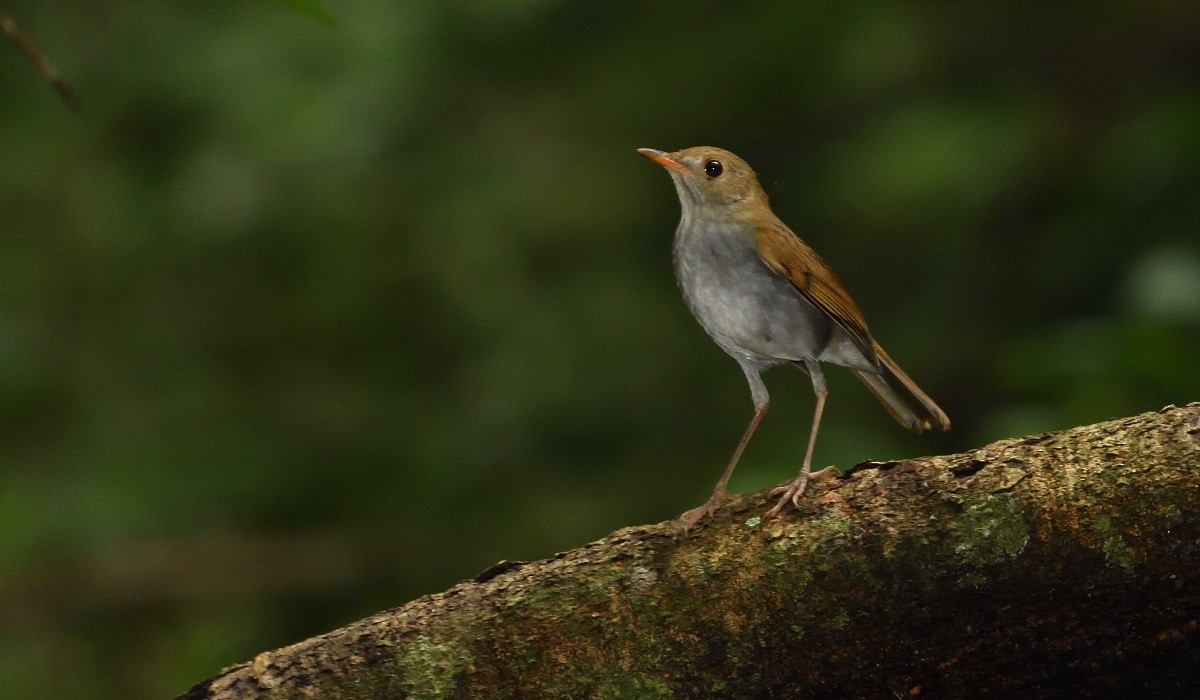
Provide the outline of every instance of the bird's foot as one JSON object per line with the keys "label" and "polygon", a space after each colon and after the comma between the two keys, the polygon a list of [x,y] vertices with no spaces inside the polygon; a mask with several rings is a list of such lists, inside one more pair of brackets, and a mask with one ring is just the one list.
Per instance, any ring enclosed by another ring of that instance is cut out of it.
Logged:
{"label": "bird's foot", "polygon": [[683,524],[684,530],[689,530],[705,517],[710,514],[732,496],[723,490],[715,490],[706,503],[696,508],[691,509],[683,513],[679,518]]}
{"label": "bird's foot", "polygon": [[783,495],[774,507],[765,514],[764,519],[770,519],[779,513],[789,501],[796,508],[800,508],[800,497],[804,494],[809,483],[820,483],[838,475],[838,471],[833,465],[819,471],[810,474],[807,469],[802,470],[797,478],[786,484],[775,487],[769,492],[770,496]]}

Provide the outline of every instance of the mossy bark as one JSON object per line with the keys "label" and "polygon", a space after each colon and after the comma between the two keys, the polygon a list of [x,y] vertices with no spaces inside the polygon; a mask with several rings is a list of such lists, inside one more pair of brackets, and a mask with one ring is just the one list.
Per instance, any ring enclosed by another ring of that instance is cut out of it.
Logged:
{"label": "mossy bark", "polygon": [[861,465],[815,489],[802,508],[761,523],[757,518],[769,503],[763,494],[741,497],[688,533],[675,522],[632,528],[548,560],[497,566],[471,581],[231,668],[191,689],[183,698],[324,698],[971,697],[1088,697],[1151,693],[1163,697],[1200,697],[1200,403],[1115,421],[993,444],[972,453]]}

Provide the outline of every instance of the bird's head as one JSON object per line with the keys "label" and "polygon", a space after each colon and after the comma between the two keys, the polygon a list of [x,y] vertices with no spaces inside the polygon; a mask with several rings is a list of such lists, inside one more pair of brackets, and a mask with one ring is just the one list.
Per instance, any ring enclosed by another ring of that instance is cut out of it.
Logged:
{"label": "bird's head", "polygon": [[746,162],[731,152],[716,147],[699,146],[668,153],[660,150],[646,148],[638,149],[639,153],[667,169],[675,184],[682,204],[686,208],[693,206],[702,208],[713,207],[732,207],[753,203],[766,203],[767,198],[754,172]]}

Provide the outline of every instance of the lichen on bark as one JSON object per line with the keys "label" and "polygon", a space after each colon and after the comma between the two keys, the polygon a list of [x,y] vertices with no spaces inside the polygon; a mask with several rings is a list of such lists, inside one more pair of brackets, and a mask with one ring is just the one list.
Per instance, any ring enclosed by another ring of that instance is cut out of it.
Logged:
{"label": "lichen on bark", "polygon": [[1200,431],[1200,403],[1060,432],[1003,441],[970,453],[858,466],[816,489],[801,508],[770,521],[755,520],[768,504],[764,493],[740,497],[689,533],[674,522],[628,529],[546,561],[501,564],[472,581],[230,669],[192,689],[184,698],[850,697],[955,696],[1076,697],[1081,693],[1112,695],[1124,689],[1188,698],[1200,687]]}

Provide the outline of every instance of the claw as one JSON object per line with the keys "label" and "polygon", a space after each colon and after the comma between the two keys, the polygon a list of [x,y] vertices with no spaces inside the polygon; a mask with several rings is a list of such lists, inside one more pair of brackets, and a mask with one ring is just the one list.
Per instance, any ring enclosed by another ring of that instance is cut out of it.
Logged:
{"label": "claw", "polygon": [[818,472],[810,473],[804,471],[793,481],[785,485],[781,485],[771,489],[768,496],[776,496],[782,494],[782,498],[765,514],[764,519],[772,518],[780,512],[789,501],[795,508],[800,508],[800,500],[809,483],[820,483],[838,475],[839,471],[834,467],[830,466]]}
{"label": "claw", "polygon": [[789,501],[796,507],[799,507],[799,497],[804,493],[807,483],[806,473],[789,484],[785,486],[777,487],[770,492],[772,496],[782,493],[782,497],[773,508],[768,511],[763,519],[769,519],[778,514]]}
{"label": "claw", "polygon": [[713,493],[705,504],[687,511],[682,514],[679,518],[682,522],[684,530],[690,530],[705,517],[709,515],[730,498],[729,494],[723,490],[713,491]]}

